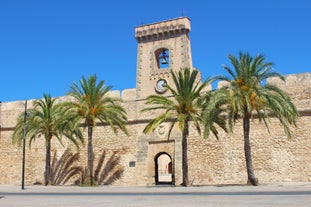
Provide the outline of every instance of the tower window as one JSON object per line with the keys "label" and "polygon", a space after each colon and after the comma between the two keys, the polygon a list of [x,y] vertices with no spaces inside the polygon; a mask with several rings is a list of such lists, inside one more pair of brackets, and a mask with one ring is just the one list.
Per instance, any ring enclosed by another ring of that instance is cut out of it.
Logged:
{"label": "tower window", "polygon": [[161,49],[155,54],[157,54],[157,58],[158,68],[160,69],[164,68],[168,68],[170,64],[170,60],[169,51],[168,49]]}

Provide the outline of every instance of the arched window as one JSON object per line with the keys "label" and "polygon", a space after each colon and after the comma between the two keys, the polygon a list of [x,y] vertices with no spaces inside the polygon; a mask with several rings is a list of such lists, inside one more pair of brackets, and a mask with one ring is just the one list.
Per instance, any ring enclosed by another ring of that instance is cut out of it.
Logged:
{"label": "arched window", "polygon": [[170,64],[170,51],[168,49],[164,48],[161,48],[157,50],[155,54],[156,56],[157,63],[158,69],[169,68]]}

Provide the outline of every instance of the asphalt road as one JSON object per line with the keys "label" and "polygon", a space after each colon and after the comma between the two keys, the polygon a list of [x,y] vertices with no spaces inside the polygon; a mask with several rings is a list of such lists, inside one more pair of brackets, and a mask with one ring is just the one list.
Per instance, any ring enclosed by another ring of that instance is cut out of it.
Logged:
{"label": "asphalt road", "polygon": [[104,186],[91,188],[87,187],[65,186],[51,186],[47,187],[41,186],[27,186],[25,190],[21,190],[19,186],[0,186],[0,207],[18,206],[27,207],[74,207],[98,207],[112,206],[125,207],[135,207],[176,206],[180,207],[189,206],[214,206],[246,207],[259,206],[279,206],[286,207],[288,206],[311,207],[311,183],[298,183],[296,184],[288,184],[266,185],[254,187],[250,186],[222,186],[184,187],[126,187]]}

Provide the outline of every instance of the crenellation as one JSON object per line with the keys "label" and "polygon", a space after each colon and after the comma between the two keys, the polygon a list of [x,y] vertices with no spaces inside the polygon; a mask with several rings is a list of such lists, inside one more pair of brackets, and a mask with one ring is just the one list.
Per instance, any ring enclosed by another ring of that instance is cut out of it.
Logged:
{"label": "crenellation", "polygon": [[[296,74],[284,75],[285,81],[282,80],[278,77],[272,77],[267,79],[267,83],[270,84],[280,87],[286,91],[287,88],[289,88],[293,87],[299,89],[301,88],[306,89],[306,85],[307,86],[311,87],[311,73],[303,73],[299,74]],[[217,87],[219,89],[229,84],[225,81],[219,81]]]}
{"label": "crenellation", "polygon": [[136,99],[136,93],[137,93],[135,88],[131,88],[133,89],[126,89],[122,91],[121,96],[122,100],[125,101],[135,101]]}
{"label": "crenellation", "polygon": [[303,86],[301,87],[307,86],[311,86],[311,73],[303,73],[299,74],[294,74],[284,75],[285,81],[283,81],[279,78],[277,77],[269,78],[267,81],[267,83],[277,85],[277,86],[286,88],[287,87],[298,87]]}
{"label": "crenellation", "polygon": [[6,128],[14,127],[17,119],[19,115],[23,112],[25,107],[24,105],[25,101],[17,101],[13,102],[7,102],[1,103],[1,122],[0,120],[2,130]]}
{"label": "crenellation", "polygon": [[150,41],[157,39],[167,38],[168,37],[178,35],[182,33],[184,33],[184,31],[190,31],[190,21],[188,18],[180,17],[182,18],[178,18],[166,21],[150,24],[140,26],[135,28],[135,36],[138,42],[147,40]]}
{"label": "crenellation", "polygon": [[119,90],[112,90],[114,91],[109,91],[107,94],[108,97],[119,98],[121,98],[121,94]]}

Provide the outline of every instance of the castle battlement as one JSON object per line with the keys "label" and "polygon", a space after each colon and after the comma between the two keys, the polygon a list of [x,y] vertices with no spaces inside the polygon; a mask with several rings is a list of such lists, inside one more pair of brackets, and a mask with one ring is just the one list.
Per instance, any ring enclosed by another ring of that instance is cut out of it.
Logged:
{"label": "castle battlement", "polygon": [[180,17],[182,18],[178,18],[156,23],[144,25],[135,28],[135,38],[139,41],[147,40],[157,38],[167,37],[170,35],[174,34],[178,34],[186,32],[188,32],[191,30],[190,26],[190,22],[189,18],[185,17]]}
{"label": "castle battlement", "polygon": [[[277,77],[268,78],[267,81],[267,83],[275,85],[281,88],[286,91],[286,88],[295,87],[302,87],[311,86],[311,73],[302,73],[300,74],[294,74],[284,75],[285,81],[284,81]],[[227,85],[228,83],[224,81],[220,81],[218,84],[217,88],[221,88]]]}
{"label": "castle battlement", "polygon": [[[267,83],[276,85],[281,88],[289,94],[297,107],[301,111],[311,111],[311,73],[304,73],[300,74],[292,74],[284,76],[285,78],[285,82],[278,78],[268,78]],[[25,101],[24,100],[20,101],[7,102],[1,103],[0,122],[2,127],[14,127],[18,115],[24,111],[24,105]],[[111,97],[120,98],[123,100],[125,105],[129,102],[137,101],[141,100],[136,97],[137,90],[134,87],[129,89],[125,89],[121,91],[117,90],[110,91],[107,95]],[[70,97],[66,96],[57,97],[59,102],[70,101]],[[223,81],[218,83],[217,88],[223,88],[227,83]],[[32,100],[28,100],[28,109],[32,107],[34,99]],[[210,85],[209,90],[212,89]]]}
{"label": "castle battlement", "polygon": [[290,87],[296,87],[303,86],[303,87],[308,85],[311,86],[311,73],[303,73],[299,74],[293,74],[285,75],[285,81],[283,81],[280,79],[276,77],[270,78],[268,79],[267,83],[271,84],[276,85],[283,88]]}

